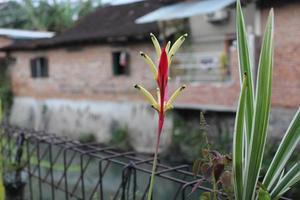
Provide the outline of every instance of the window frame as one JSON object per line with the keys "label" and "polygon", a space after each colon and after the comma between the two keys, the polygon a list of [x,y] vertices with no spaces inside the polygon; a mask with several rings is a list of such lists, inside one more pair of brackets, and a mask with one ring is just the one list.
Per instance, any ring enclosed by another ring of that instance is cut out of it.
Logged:
{"label": "window frame", "polygon": [[[123,50],[116,50],[111,52],[112,60],[112,73],[114,77],[125,76],[130,76],[130,55],[127,51]],[[125,66],[121,66],[119,63],[121,58],[120,58],[122,53],[124,53],[125,54],[126,64]],[[124,67],[124,69],[121,68]],[[121,69],[123,70],[120,70]]]}
{"label": "window frame", "polygon": [[48,78],[49,76],[49,62],[47,57],[43,56],[39,56],[39,57],[32,58],[30,61],[30,64],[31,78]]}

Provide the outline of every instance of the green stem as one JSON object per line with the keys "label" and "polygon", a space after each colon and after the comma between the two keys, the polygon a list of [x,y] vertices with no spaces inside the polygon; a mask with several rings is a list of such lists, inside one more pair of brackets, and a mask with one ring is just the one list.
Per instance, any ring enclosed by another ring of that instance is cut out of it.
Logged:
{"label": "green stem", "polygon": [[217,200],[217,186],[215,177],[213,174],[213,200]]}
{"label": "green stem", "polygon": [[152,200],[153,189],[154,185],[155,174],[157,163],[158,152],[159,142],[159,137],[157,134],[157,138],[156,149],[155,151],[153,163],[151,176],[149,189],[148,192],[147,200]]}

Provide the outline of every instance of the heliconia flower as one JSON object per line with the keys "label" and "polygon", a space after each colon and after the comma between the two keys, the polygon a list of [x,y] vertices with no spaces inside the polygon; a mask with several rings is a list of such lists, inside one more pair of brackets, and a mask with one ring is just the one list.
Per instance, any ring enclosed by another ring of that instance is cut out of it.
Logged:
{"label": "heliconia flower", "polygon": [[187,87],[184,85],[180,87],[174,92],[170,98],[168,96],[168,90],[169,72],[169,68],[175,53],[176,53],[179,48],[183,43],[187,36],[187,34],[185,34],[176,41],[172,47],[170,40],[162,50],[156,37],[151,33],[150,36],[155,48],[158,59],[159,64],[158,65],[158,70],[150,57],[146,54],[142,52],[139,53],[150,67],[154,79],[157,83],[157,101],[152,95],[152,94],[143,87],[139,85],[135,85],[135,88],[139,90],[146,98],[154,109],[158,112],[159,116],[158,123],[158,128],[156,144],[152,172],[149,189],[148,196],[148,200],[151,200],[153,188],[154,178],[154,174],[156,167],[158,150],[160,141],[160,135],[161,137],[162,130],[164,123],[165,114],[169,109],[173,108],[173,104],[175,100],[181,92],[181,91]]}

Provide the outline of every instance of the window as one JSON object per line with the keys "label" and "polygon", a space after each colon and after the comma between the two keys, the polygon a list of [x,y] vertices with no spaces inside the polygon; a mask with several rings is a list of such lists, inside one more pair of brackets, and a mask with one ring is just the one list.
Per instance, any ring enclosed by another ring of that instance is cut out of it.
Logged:
{"label": "window", "polygon": [[112,54],[113,74],[117,76],[122,75],[129,75],[129,55],[128,53],[119,51],[120,52],[113,52]]}
{"label": "window", "polygon": [[31,74],[32,78],[41,78],[48,77],[48,59],[44,57],[40,57],[32,59],[31,58],[30,64],[31,70]]}

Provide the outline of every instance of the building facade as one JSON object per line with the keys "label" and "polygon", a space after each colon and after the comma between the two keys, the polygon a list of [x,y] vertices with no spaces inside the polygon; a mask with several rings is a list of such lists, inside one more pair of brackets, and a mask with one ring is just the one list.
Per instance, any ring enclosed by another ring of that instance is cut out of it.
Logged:
{"label": "building facade", "polygon": [[[10,58],[16,61],[10,65],[14,103],[11,115],[11,123],[30,128],[43,129],[64,135],[70,135],[77,138],[84,134],[91,133],[96,135],[98,141],[105,142],[110,140],[112,132],[119,129],[127,129],[133,147],[138,151],[149,152],[153,149],[156,127],[156,115],[132,86],[137,83],[142,84],[155,93],[155,83],[152,79],[151,72],[138,53],[143,51],[155,59],[155,53],[150,41],[149,32],[161,33],[160,23],[140,24],[135,23],[136,19],[167,4],[160,2],[153,4],[147,1],[126,5],[101,8],[94,13],[79,21],[73,28],[49,40],[40,40],[28,43],[17,43],[4,48]],[[207,15],[198,15],[182,20],[176,21],[180,30],[172,29],[173,24],[168,22],[166,32],[171,33],[168,38],[175,38],[177,32],[187,31],[190,35],[189,39],[175,57],[170,70],[171,75],[170,90],[174,90],[183,83],[187,84],[187,88],[177,101],[175,107],[179,114],[184,110],[201,110],[214,115],[214,119],[208,119],[208,123],[218,120],[222,126],[229,126],[228,132],[233,132],[234,114],[238,99],[240,84],[236,50],[235,45],[234,6],[225,7],[228,16],[217,23],[211,22]],[[270,132],[277,136],[283,133],[300,103],[300,79],[299,57],[300,44],[297,37],[300,33],[297,19],[300,15],[300,3],[287,3],[283,5],[275,5],[276,26],[275,37],[275,57],[272,104],[273,108],[271,118]],[[253,64],[257,64],[259,46],[269,6],[250,3],[244,6],[250,36]],[[167,147],[171,142],[171,134],[163,134],[162,147]],[[172,115],[169,115],[164,132],[172,132]],[[109,13],[119,13],[103,21],[96,21],[91,18],[101,19]],[[212,124],[212,132],[220,132],[220,128]],[[224,113],[230,116],[223,120]]]}

